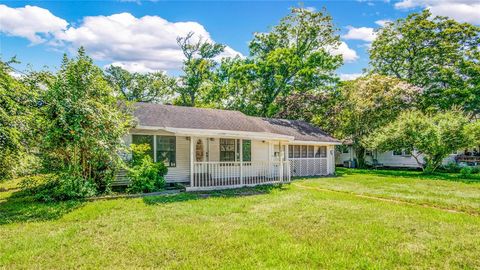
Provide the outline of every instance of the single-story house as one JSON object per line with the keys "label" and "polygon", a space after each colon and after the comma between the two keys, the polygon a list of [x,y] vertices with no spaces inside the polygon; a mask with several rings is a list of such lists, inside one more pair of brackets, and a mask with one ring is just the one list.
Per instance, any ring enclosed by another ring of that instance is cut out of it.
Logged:
{"label": "single-story house", "polygon": [[[407,151],[403,150],[389,151],[383,152],[375,150],[367,150],[365,160],[369,164],[379,164],[386,167],[399,168],[420,168],[420,166],[412,154]],[[472,149],[467,149],[455,151],[443,160],[441,164],[446,165],[450,163],[459,163],[467,165],[476,166],[480,165],[480,154],[478,148],[474,148]],[[350,167],[354,164],[351,162],[357,158],[350,142],[346,141],[342,145],[337,147],[335,156],[336,158],[336,165]],[[423,156],[419,154],[419,160],[423,163]]]}
{"label": "single-story house", "polygon": [[332,175],[335,171],[335,146],[341,143],[318,128],[302,121],[253,117],[237,111],[167,105],[140,102],[134,104],[134,115],[138,124],[124,138],[126,145],[147,143],[151,146],[150,155],[155,162],[165,162],[168,168],[167,183],[185,183],[188,190],[201,190],[238,187],[270,183],[289,182],[292,176]]}

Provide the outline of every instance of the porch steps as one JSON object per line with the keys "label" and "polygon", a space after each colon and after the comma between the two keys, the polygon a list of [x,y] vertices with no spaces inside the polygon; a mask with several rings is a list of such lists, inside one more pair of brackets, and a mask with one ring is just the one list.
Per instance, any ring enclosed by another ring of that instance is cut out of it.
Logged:
{"label": "porch steps", "polygon": [[114,186],[127,186],[130,182],[127,175],[127,170],[122,168],[123,169],[118,170],[116,174],[115,175],[114,180],[111,185]]}

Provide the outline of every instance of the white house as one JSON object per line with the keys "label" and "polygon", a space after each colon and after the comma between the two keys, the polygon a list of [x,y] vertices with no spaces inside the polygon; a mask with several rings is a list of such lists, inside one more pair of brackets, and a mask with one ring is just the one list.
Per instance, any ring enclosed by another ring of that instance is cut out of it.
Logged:
{"label": "white house", "polygon": [[151,146],[150,154],[154,161],[163,161],[168,166],[167,183],[185,183],[188,190],[200,190],[237,187],[270,183],[289,182],[292,176],[332,175],[335,171],[335,146],[341,143],[316,127],[302,121],[251,117],[237,111],[187,107],[146,103],[136,103],[134,113],[137,124],[125,138],[126,145],[146,143]]}
{"label": "white house", "polygon": [[[420,166],[412,154],[404,150],[382,152],[374,150],[372,151],[367,151],[365,159],[368,164],[381,164],[382,166],[396,168],[420,168]],[[462,163],[474,166],[480,164],[480,157],[478,149],[467,149],[453,152],[446,158],[442,162],[443,166],[453,162]],[[336,165],[349,166],[350,162],[356,159],[355,153],[350,143],[345,143],[336,149]],[[419,160],[423,163],[423,156],[419,154]]]}

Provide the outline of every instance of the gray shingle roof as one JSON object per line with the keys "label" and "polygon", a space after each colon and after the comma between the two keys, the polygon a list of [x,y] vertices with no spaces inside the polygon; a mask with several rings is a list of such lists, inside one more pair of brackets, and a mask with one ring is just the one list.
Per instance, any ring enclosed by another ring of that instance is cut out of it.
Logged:
{"label": "gray shingle roof", "polygon": [[237,111],[177,106],[138,102],[134,104],[135,109],[134,113],[139,125],[143,126],[200,129],[258,132],[264,132],[292,136],[297,140],[304,141],[335,142],[340,142],[318,128],[308,123],[302,121],[292,120],[251,117]]}

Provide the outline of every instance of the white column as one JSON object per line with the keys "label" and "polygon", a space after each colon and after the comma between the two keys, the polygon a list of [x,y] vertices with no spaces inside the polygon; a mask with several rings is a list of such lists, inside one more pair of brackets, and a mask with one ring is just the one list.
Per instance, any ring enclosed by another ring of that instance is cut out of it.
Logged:
{"label": "white column", "polygon": [[279,179],[282,183],[283,179],[283,166],[284,152],[282,148],[282,144],[280,140],[279,142],[279,162],[280,160],[279,167]]}
{"label": "white column", "polygon": [[192,137],[190,137],[190,181],[191,187],[194,187],[194,162],[194,138]]}
{"label": "white column", "polygon": [[154,141],[153,144],[154,160],[152,161],[157,162],[157,149],[156,151],[157,147],[157,135],[154,135],[153,137]]}
{"label": "white column", "polygon": [[239,139],[240,143],[239,150],[240,166],[240,184],[242,185],[244,184],[243,175],[243,139]]}

